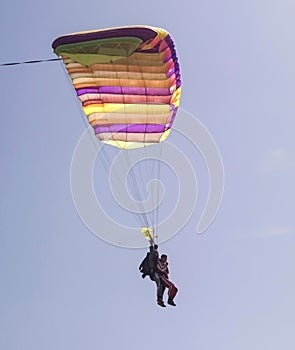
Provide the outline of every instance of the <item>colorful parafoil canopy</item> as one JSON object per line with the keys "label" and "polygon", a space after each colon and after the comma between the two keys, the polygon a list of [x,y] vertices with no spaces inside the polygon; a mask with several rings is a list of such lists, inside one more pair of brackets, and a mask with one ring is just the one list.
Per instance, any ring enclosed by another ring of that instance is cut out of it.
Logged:
{"label": "colorful parafoil canopy", "polygon": [[55,53],[62,58],[83,109],[99,140],[120,148],[137,148],[164,141],[169,135],[179,104],[181,89],[180,70],[173,41],[168,32],[162,29],[148,26],[130,26],[71,34],[57,38],[52,45]]}

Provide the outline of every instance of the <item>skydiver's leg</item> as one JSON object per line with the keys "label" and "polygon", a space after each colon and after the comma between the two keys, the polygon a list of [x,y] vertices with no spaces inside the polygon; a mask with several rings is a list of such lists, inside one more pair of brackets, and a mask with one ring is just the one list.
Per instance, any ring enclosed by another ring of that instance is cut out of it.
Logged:
{"label": "skydiver's leg", "polygon": [[176,306],[176,305],[173,300],[176,295],[178,291],[177,287],[172,283],[171,284],[168,291],[168,304],[173,305],[171,306]]}
{"label": "skydiver's leg", "polygon": [[161,282],[160,276],[158,272],[154,272],[153,275],[153,279],[156,283],[156,284],[158,287]]}
{"label": "skydiver's leg", "polygon": [[175,306],[176,306],[173,299],[176,295],[178,291],[177,287],[168,279],[162,276],[162,282],[168,289],[168,304]]}
{"label": "skydiver's leg", "polygon": [[165,285],[164,287],[163,283],[159,283],[158,287],[157,288],[157,304],[163,307],[165,307],[166,306],[163,300],[163,296],[165,289]]}
{"label": "skydiver's leg", "polygon": [[156,282],[157,288],[157,302],[160,306],[164,307],[166,306],[163,301],[163,296],[165,288],[165,287],[161,281],[160,275],[156,272],[154,274],[154,281]]}
{"label": "skydiver's leg", "polygon": [[163,283],[160,283],[157,288],[157,300],[163,301],[163,297],[165,289],[165,285],[164,287]]}

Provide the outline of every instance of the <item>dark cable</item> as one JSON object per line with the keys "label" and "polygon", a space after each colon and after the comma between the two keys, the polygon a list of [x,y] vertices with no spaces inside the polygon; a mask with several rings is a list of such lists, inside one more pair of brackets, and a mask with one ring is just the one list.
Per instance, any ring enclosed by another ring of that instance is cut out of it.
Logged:
{"label": "dark cable", "polygon": [[0,63],[0,66],[12,66],[16,65],[31,64],[40,63],[56,61],[60,61],[62,59],[60,58],[52,58],[48,59],[32,60],[28,61],[18,62],[16,62]]}

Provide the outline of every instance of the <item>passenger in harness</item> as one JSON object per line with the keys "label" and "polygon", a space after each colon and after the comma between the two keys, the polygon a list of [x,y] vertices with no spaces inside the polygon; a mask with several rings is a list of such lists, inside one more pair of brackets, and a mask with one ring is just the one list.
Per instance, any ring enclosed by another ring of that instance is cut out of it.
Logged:
{"label": "passenger in harness", "polygon": [[[176,306],[175,302],[174,304],[174,299],[178,291],[178,288],[170,281],[169,276],[169,271],[168,266],[167,255],[163,254],[162,254],[160,259],[158,260],[157,269],[157,273],[160,277],[160,285],[163,285],[164,287],[163,289],[159,290],[158,299],[158,304],[163,307],[163,296],[165,288],[169,289],[168,290],[168,304],[174,306]],[[160,304],[159,302],[160,299]]]}

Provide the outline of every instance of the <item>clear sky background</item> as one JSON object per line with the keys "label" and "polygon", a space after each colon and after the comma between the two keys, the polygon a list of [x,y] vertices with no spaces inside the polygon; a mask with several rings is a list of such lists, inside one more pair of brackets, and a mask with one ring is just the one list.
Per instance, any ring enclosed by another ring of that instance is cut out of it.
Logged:
{"label": "clear sky background", "polygon": [[[74,149],[85,128],[64,73],[59,62],[7,67],[0,67],[1,115],[0,141],[1,145],[0,240],[0,349],[12,350],[148,349],[152,347],[191,350],[260,350],[295,349],[295,300],[295,224],[294,207],[295,143],[294,139],[295,27],[295,4],[293,0],[203,1],[90,1],[29,1],[8,1],[2,4],[0,13],[1,63],[53,57],[51,42],[60,35],[78,31],[123,25],[140,24],[159,26],[168,30],[174,38],[181,66],[183,87],[181,106],[201,121],[213,136],[222,155],[226,179],[222,205],[213,223],[203,235],[196,235],[195,231],[204,203],[199,203],[189,222],[176,236],[160,246],[160,251],[168,253],[172,280],[179,286],[176,308],[159,308],[155,302],[155,287],[150,281],[141,279],[138,266],[146,251],[142,249],[125,249],[105,243],[90,232],[81,221],[73,204],[70,187],[70,165]],[[208,191],[208,174],[201,158],[195,157],[200,193]]]}

